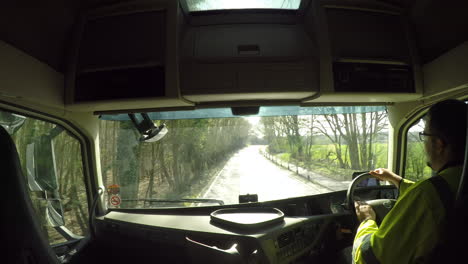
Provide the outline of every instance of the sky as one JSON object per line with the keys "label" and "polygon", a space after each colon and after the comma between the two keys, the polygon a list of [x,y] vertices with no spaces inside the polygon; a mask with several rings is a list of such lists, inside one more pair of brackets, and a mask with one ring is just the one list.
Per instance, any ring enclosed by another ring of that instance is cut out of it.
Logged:
{"label": "sky", "polygon": [[252,116],[248,117],[242,117],[246,119],[252,126],[251,130],[253,134],[255,134],[257,137],[262,138],[264,137],[264,134],[262,133],[260,121],[261,117],[257,116]]}
{"label": "sky", "polygon": [[249,117],[245,117],[251,124],[253,127],[259,124],[260,120],[261,117],[257,116],[253,116]]}

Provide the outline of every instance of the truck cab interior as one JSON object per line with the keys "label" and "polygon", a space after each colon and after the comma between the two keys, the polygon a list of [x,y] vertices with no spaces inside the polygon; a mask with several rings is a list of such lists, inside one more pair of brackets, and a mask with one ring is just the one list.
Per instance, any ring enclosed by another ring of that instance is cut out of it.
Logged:
{"label": "truck cab interior", "polygon": [[[367,171],[382,167],[414,181],[427,179],[432,173],[426,162],[423,145],[418,136],[424,129],[424,116],[431,105],[447,99],[468,100],[468,1],[394,0],[75,0],[68,1],[48,0],[40,3],[31,1],[0,2],[0,161],[6,194],[1,227],[6,252],[0,256],[5,263],[351,263],[349,252],[359,223],[354,212],[353,201],[364,200],[373,205],[380,223],[398,198],[399,192],[393,185],[370,178]],[[466,153],[464,171],[456,197],[458,223],[466,219]],[[461,249],[449,256],[465,257]]]}

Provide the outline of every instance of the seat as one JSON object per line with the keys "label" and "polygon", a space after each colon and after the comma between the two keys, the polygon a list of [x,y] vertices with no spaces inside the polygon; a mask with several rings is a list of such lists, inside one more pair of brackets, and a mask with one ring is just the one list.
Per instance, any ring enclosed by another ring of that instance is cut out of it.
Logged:
{"label": "seat", "polygon": [[4,197],[2,209],[1,235],[4,242],[2,243],[4,248],[6,247],[5,253],[1,257],[1,263],[49,264],[59,263],[58,259],[42,233],[41,228],[35,218],[36,214],[33,207],[27,190],[27,186],[22,172],[16,147],[11,137],[4,128],[0,125],[0,163],[2,183],[2,197]]}
{"label": "seat", "polygon": [[[434,254],[429,262],[430,263],[444,263],[450,260],[454,259],[462,260],[467,258],[465,241],[468,236],[468,230],[465,225],[468,221],[468,126],[466,126],[466,133],[465,150],[463,170],[455,200],[455,204],[449,220],[447,224],[446,240],[441,243],[440,247],[435,249]],[[467,116],[467,125],[468,123],[468,113]],[[467,108],[467,114],[468,112],[468,106]],[[466,262],[465,260],[460,262]]]}

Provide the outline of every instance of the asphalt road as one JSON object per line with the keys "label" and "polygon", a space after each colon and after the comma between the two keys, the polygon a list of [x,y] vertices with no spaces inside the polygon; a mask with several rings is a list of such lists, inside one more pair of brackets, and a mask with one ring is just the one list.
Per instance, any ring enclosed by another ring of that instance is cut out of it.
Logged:
{"label": "asphalt road", "polygon": [[253,145],[243,148],[230,158],[224,167],[215,177],[204,193],[203,198],[221,199],[227,204],[234,204],[238,203],[238,194],[257,194],[259,201],[277,200],[287,198],[318,194],[331,191],[330,188],[326,188],[327,185],[313,183],[298,175],[273,163],[258,152],[264,146]]}

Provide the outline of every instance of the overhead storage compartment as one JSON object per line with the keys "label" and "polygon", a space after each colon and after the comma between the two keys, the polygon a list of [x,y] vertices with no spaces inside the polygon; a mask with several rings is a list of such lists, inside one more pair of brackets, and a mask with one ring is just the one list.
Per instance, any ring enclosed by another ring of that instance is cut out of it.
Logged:
{"label": "overhead storage compartment", "polygon": [[76,47],[67,78],[66,97],[66,107],[74,110],[95,111],[184,106],[191,105],[180,97],[178,77],[177,42],[178,6],[176,1],[165,1],[161,0],[120,4],[91,11],[84,15],[76,33]]}
{"label": "overhead storage compartment", "polygon": [[211,101],[256,100],[298,100],[310,96],[314,93],[312,89],[318,87],[318,76],[317,61],[311,61],[309,62],[302,62],[290,63],[286,62],[268,63],[246,63],[239,62],[226,64],[208,63],[198,63],[186,64],[181,68],[181,72],[185,72],[181,81],[184,96],[188,99],[196,102]]}
{"label": "overhead storage compartment", "polygon": [[[190,14],[181,15],[177,1],[160,0],[120,4],[89,12],[84,16],[77,33],[75,52],[67,78],[66,107],[85,111],[132,110],[150,108],[183,107],[206,103],[231,104],[244,101],[267,101],[280,104],[285,100],[289,103],[308,104],[327,102],[396,102],[416,99],[422,95],[421,72],[408,24],[404,16],[397,9],[367,7],[364,0],[360,6],[351,6],[349,1],[313,1],[308,8],[296,13],[296,20],[285,23],[266,22],[225,24],[219,16],[214,17],[212,23],[204,25],[191,24]],[[205,20],[211,19],[207,13]]]}
{"label": "overhead storage compartment", "polygon": [[254,100],[294,100],[299,101],[304,98],[315,94],[319,86],[318,62],[316,45],[305,32],[302,25],[290,25],[256,24],[250,25],[239,24],[235,25],[222,25],[193,28],[187,32],[183,44],[181,66],[180,70],[182,95],[189,100],[196,102]]}
{"label": "overhead storage compartment", "polygon": [[[280,57],[284,58],[293,57],[300,58],[313,56],[313,51],[314,45],[310,39],[305,33],[303,27],[295,25],[277,25],[271,24],[253,25],[228,25],[204,27],[195,28],[194,45],[193,50],[195,58],[201,59],[218,58],[253,58],[252,56],[264,58],[276,58]],[[247,47],[251,47],[251,53],[243,53]]]}
{"label": "overhead storage compartment", "polygon": [[316,29],[319,48],[322,52],[320,59],[321,76],[320,97],[313,100],[305,100],[304,103],[325,102],[335,102],[339,100],[345,102],[389,102],[413,100],[422,96],[421,71],[407,19],[398,8],[393,8],[388,5],[363,1],[358,5],[353,6],[347,1],[322,0],[318,6],[315,14],[318,22]]}
{"label": "overhead storage compartment", "polygon": [[399,14],[337,8],[326,8],[325,11],[327,19],[332,55],[334,60],[345,59],[360,59],[388,61],[396,61],[409,64],[411,61],[406,24],[403,17]]}

